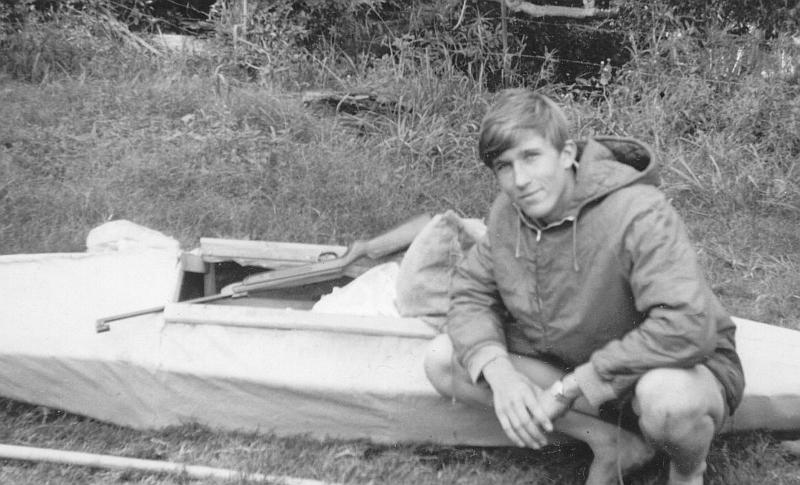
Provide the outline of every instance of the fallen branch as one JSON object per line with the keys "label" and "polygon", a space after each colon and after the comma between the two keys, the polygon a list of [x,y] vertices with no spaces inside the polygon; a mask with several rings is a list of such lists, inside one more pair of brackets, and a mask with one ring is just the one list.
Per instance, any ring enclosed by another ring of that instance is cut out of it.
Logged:
{"label": "fallen branch", "polygon": [[796,457],[800,457],[800,440],[796,440],[792,441],[791,440],[787,441],[782,441],[780,444],[781,448],[785,451]]}
{"label": "fallen branch", "polygon": [[494,0],[506,5],[511,11],[523,13],[533,17],[556,17],[579,18],[584,18],[607,17],[616,15],[617,9],[613,8],[609,9],[602,9],[594,7],[571,7],[552,5],[541,5],[519,0]]}
{"label": "fallen branch", "polygon": [[227,480],[242,480],[256,482],[264,482],[285,485],[337,485],[328,482],[283,476],[268,475],[259,473],[246,473],[233,470],[162,461],[130,458],[116,456],[31,447],[0,444],[0,459],[8,459],[41,462],[45,462],[120,470],[134,470],[158,473],[170,473],[196,479],[213,478]]}

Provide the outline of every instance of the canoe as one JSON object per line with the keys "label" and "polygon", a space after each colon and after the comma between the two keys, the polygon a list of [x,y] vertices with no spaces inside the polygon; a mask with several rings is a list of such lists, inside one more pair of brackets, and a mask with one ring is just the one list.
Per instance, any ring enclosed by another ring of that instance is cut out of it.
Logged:
{"label": "canoe", "polygon": [[[5,295],[0,310],[0,396],[54,408],[137,429],[154,429],[195,422],[216,429],[344,439],[367,439],[377,443],[422,442],[450,445],[510,446],[491,410],[472,408],[439,396],[427,381],[422,368],[423,355],[436,330],[420,319],[374,314],[320,313],[312,308],[315,302],[350,279],[316,283],[288,290],[276,290],[206,304],[186,303],[190,298],[219,291],[220,287],[252,272],[309,263],[324,253],[343,254],[345,247],[289,243],[204,239],[197,250],[186,252],[173,245],[121,245],[103,252],[0,255],[0,294]],[[738,345],[747,378],[744,401],[726,427],[727,432],[758,429],[800,430],[800,361],[795,356],[800,344],[800,332],[736,317]],[[109,332],[97,333],[94,326],[97,318],[165,304],[164,311],[113,322]]]}

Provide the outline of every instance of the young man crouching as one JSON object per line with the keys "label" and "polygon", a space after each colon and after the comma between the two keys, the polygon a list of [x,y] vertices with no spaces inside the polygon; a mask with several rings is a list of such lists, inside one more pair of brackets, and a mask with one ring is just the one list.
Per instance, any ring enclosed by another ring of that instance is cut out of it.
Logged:
{"label": "young man crouching", "polygon": [[[669,484],[702,484],[711,440],[741,400],[745,380],[734,342],[735,326],[705,281],[681,219],[658,189],[655,163],[648,147],[636,140],[600,137],[580,142],[571,139],[563,111],[549,99],[524,89],[504,91],[482,120],[478,154],[495,175],[501,190],[489,214],[487,235],[475,245],[457,267],[452,281],[447,333],[434,340],[424,363],[429,378],[438,392],[475,405],[492,406],[505,433],[515,444],[537,449],[547,443],[547,434],[555,430],[587,443],[594,453],[587,484],[616,483],[618,465],[624,473],[647,463],[657,448],[670,457]],[[631,425],[618,431],[616,419],[605,416],[610,408],[631,419]]]}

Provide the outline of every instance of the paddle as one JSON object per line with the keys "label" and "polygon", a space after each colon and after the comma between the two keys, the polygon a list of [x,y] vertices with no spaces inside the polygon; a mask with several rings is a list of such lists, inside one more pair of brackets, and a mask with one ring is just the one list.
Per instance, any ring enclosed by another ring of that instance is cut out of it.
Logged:
{"label": "paddle", "polygon": [[[347,274],[348,268],[356,261],[364,257],[375,259],[394,253],[408,247],[416,236],[431,219],[430,214],[421,214],[370,240],[358,240],[353,242],[342,256],[331,260],[316,262],[297,267],[279,269],[249,276],[239,283],[232,286],[228,292],[187,300],[183,303],[204,303],[229,298],[238,298],[255,291],[296,286],[336,279]],[[96,329],[98,333],[110,330],[110,322],[163,311],[165,307],[159,306],[101,318],[96,321]]]}

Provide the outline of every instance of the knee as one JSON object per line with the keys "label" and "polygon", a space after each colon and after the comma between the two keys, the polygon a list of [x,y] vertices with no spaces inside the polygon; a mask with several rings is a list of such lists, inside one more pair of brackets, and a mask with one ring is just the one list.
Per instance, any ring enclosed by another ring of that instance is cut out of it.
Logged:
{"label": "knee", "polygon": [[427,377],[430,382],[437,391],[444,396],[451,397],[452,389],[453,370],[452,365],[453,350],[451,340],[445,333],[436,337],[430,342],[425,354],[424,361],[424,369]]}
{"label": "knee", "polygon": [[640,429],[652,442],[670,443],[679,442],[688,436],[700,434],[713,434],[714,422],[709,413],[709,405],[700,393],[694,392],[687,372],[682,369],[656,369],[645,374],[636,385],[635,394],[635,407],[639,417]]}

